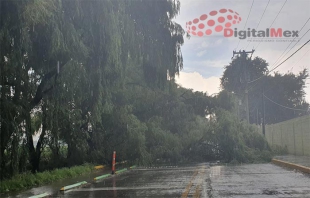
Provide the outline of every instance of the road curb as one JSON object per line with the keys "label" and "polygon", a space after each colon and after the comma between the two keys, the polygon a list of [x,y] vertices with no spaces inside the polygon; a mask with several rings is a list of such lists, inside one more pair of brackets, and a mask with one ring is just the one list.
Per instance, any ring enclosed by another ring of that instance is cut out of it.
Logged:
{"label": "road curb", "polygon": [[[94,182],[95,181],[106,178],[110,176],[112,176],[112,174],[105,174],[94,178]],[[124,172],[132,168],[133,168],[135,167],[130,167],[129,169],[127,168],[122,169],[115,172],[115,174],[118,174]]]}
{"label": "road curb", "polygon": [[94,169],[96,170],[105,168],[105,165],[97,165],[99,166],[95,166]]}
{"label": "road curb", "polygon": [[286,167],[298,170],[302,172],[310,174],[310,167],[303,166],[301,165],[295,164],[288,162],[276,159],[272,159],[272,163],[276,164],[277,165]]}
{"label": "road curb", "polygon": [[27,198],[43,198],[51,195],[49,194],[45,192],[45,193],[37,195],[35,195]]}
{"label": "road curb", "polygon": [[128,162],[126,159],[125,161],[117,162],[116,165],[120,164],[124,164]]}
{"label": "road curb", "polygon": [[119,170],[114,173],[117,174],[124,172],[128,170],[129,169],[126,168]]}
{"label": "road curb", "polygon": [[113,174],[105,174],[94,178],[95,181],[98,180],[111,176]]}
{"label": "road curb", "polygon": [[74,184],[62,187],[60,190],[61,191],[69,190],[70,189],[80,186],[84,184],[88,184],[87,183],[86,181],[84,181]]}

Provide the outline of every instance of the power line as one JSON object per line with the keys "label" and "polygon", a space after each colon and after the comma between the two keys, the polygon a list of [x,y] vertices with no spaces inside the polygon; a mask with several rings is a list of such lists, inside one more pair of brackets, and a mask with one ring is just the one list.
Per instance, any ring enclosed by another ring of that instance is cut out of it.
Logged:
{"label": "power line", "polygon": [[[257,30],[263,17],[268,6],[270,2],[270,0],[269,0],[266,6],[260,19],[256,28]],[[245,49],[245,51],[248,47],[250,43],[250,41]]]}
{"label": "power line", "polygon": [[[258,81],[256,84],[249,88],[249,91],[252,90],[255,86],[259,84]],[[261,78],[256,79],[259,80]]]}
{"label": "power line", "polygon": [[[291,71],[296,64],[297,65],[298,62],[300,62],[300,61],[310,50],[310,49],[304,54],[303,55],[299,60],[297,63],[295,63],[295,64],[291,69]],[[255,79],[254,81],[250,81],[253,82],[258,81],[260,79],[266,76],[265,75],[261,76],[262,77]],[[260,83],[257,82],[256,84],[249,88],[249,91],[253,89],[253,88]],[[267,89],[269,90],[273,88],[272,86],[271,88]]]}
{"label": "power line", "polygon": [[286,108],[292,110],[301,111],[308,112],[308,110],[300,109],[293,108],[282,105],[274,101],[269,98],[264,94],[263,95],[264,97],[273,103],[284,108]]}
{"label": "power line", "polygon": [[310,49],[306,51],[307,52],[302,55],[304,56],[300,56],[302,57],[294,64],[290,70],[294,69],[292,68],[294,67],[301,61],[308,52],[310,52]]}
{"label": "power line", "polygon": [[263,17],[268,6],[270,2],[270,0],[269,0],[266,6],[260,19],[256,29],[258,28]]}
{"label": "power line", "polygon": [[[248,21],[248,19],[250,15],[254,2],[254,0],[252,2],[252,4],[248,15],[243,29],[245,29],[246,25]],[[238,48],[240,41],[240,39],[239,39],[236,49]]]}
{"label": "power line", "polygon": [[[269,73],[273,71],[279,67],[285,62],[293,56],[306,45],[310,42],[310,40],[309,40],[305,43],[293,53],[287,58],[271,70],[268,72],[267,72],[267,76]],[[259,80],[265,76],[266,76],[266,75],[262,75],[262,76],[258,78],[248,82],[248,83],[252,83]]]}
{"label": "power line", "polygon": [[[290,52],[298,43],[297,41],[294,46],[291,47],[289,51],[284,54],[284,52],[285,52],[290,45],[288,45],[288,46],[283,52],[281,55],[273,65],[275,65],[283,54],[285,55],[284,56]],[[305,34],[299,39],[302,39],[310,30],[309,28],[306,33],[305,31]],[[295,37],[291,43],[293,42],[296,37]]]}
{"label": "power line", "polygon": [[[271,27],[276,20],[283,8],[287,1],[288,0],[286,0],[277,14],[275,18],[271,24],[269,28]],[[257,49],[261,42],[258,42],[260,43],[256,46],[255,51]]]}
{"label": "power line", "polygon": [[[288,53],[295,47],[298,42],[296,42],[294,46],[287,52],[286,51],[289,47],[294,41],[296,37],[293,38],[293,39],[287,47],[283,52],[278,58],[272,66],[276,64],[281,57],[282,59],[282,56],[284,56]],[[303,26],[299,31],[300,33],[302,30],[308,22],[310,20],[310,16],[306,22],[305,22]],[[310,29],[308,29],[308,31],[299,39],[301,40],[304,36]]]}
{"label": "power line", "polygon": [[[275,63],[277,63],[280,58],[284,54],[284,57],[287,53],[288,53],[296,46],[298,42],[296,42],[294,46],[285,54],[284,53],[285,53],[285,52],[295,39],[297,37],[294,37],[294,38],[284,51],[281,55],[273,65],[275,65]],[[310,19],[309,17],[308,20],[307,20],[299,31],[299,32],[303,29]],[[262,76],[258,78],[249,82],[250,83],[254,82],[262,78],[263,77],[265,76]],[[308,33],[310,29],[308,29],[308,31],[299,39],[301,39]],[[281,64],[277,66],[270,71],[269,72],[273,71],[275,69],[281,65],[282,63]],[[249,89],[251,89],[257,85],[257,84],[253,86]],[[283,5],[281,9],[282,11],[282,9],[284,5]],[[257,50],[258,45],[256,48]],[[273,23],[275,21],[274,19]]]}
{"label": "power line", "polygon": [[269,71],[271,72],[278,68],[280,66],[289,59],[293,56],[301,49],[310,42],[310,40],[309,40],[304,44],[292,54],[278,65],[271,70]]}

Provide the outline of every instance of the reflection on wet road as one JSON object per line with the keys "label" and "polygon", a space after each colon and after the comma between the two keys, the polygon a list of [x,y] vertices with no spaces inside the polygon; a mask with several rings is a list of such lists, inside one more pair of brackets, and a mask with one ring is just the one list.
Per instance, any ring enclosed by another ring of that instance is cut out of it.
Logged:
{"label": "reflection on wet road", "polygon": [[154,168],[148,169],[140,168],[129,171],[98,182],[84,188],[75,189],[71,192],[67,192],[61,197],[180,197],[184,194],[190,194],[193,187],[200,177],[201,182],[207,167],[208,166],[202,166],[166,168]]}
{"label": "reflection on wet road", "polygon": [[310,197],[310,176],[305,174],[289,170],[270,164],[259,164],[235,166],[210,166],[207,164],[199,164],[194,166],[166,168],[138,168],[89,185],[85,187],[76,189],[55,195],[53,197],[87,197],[91,198],[104,197],[260,197]]}
{"label": "reflection on wet road", "polygon": [[212,192],[213,197],[259,197],[257,198],[266,197],[310,197],[310,175],[303,174],[298,172],[281,168],[272,164],[259,164],[257,165],[249,165],[235,166],[221,167],[219,166],[211,168],[210,179],[211,180]]}

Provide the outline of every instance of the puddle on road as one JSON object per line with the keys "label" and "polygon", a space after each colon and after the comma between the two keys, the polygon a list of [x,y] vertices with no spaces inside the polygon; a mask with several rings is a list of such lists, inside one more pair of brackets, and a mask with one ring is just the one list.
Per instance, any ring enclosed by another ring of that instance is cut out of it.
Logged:
{"label": "puddle on road", "polygon": [[266,189],[262,191],[264,192],[261,194],[266,195],[275,195],[280,194],[278,191]]}

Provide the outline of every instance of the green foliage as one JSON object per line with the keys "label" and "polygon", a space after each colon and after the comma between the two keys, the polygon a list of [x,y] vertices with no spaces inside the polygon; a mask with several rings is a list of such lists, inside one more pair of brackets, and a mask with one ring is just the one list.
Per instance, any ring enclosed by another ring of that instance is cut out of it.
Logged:
{"label": "green foliage", "polygon": [[273,145],[272,144],[271,149],[274,155],[287,155],[288,153],[288,148],[286,147],[282,147],[277,145]]}
{"label": "green foliage", "polygon": [[233,59],[231,63],[225,67],[225,70],[221,79],[221,85],[225,92],[226,91],[232,93],[236,96],[236,99],[241,101],[241,105],[238,107],[239,111],[239,115],[241,119],[246,119],[246,113],[245,101],[246,95],[246,82],[248,82],[248,90],[250,118],[250,123],[261,124],[261,119],[263,116],[263,112],[262,93],[273,101],[281,105],[291,108],[303,109],[306,111],[296,111],[286,108],[284,108],[276,104],[265,98],[265,124],[271,124],[276,123],[291,119],[308,114],[307,109],[309,109],[309,104],[305,100],[305,89],[304,91],[306,80],[309,76],[307,68],[303,70],[298,74],[294,74],[288,71],[286,74],[274,73],[275,74],[268,73],[268,64],[263,58],[255,57],[252,61],[248,56],[244,62],[244,57],[239,56]]}
{"label": "green foliage", "polygon": [[267,142],[263,136],[257,132],[257,129],[243,122],[239,122],[236,116],[224,110],[217,110],[216,117],[217,121],[214,125],[214,130],[216,141],[219,147],[219,151],[220,155],[226,162],[235,161],[246,163],[251,163],[259,161],[270,161],[272,153],[269,149]]}
{"label": "green foliage", "polygon": [[92,164],[84,164],[86,165],[79,166],[75,166],[70,168],[66,168],[56,169],[52,171],[45,171],[40,173],[34,174],[28,172],[21,174],[16,175],[10,179],[1,181],[0,184],[0,193],[16,191],[18,191],[32,187],[49,183],[57,181],[62,179],[75,177],[76,176],[89,173],[93,171],[94,169]]}
{"label": "green foliage", "polygon": [[[137,164],[168,163],[222,159],[228,161],[252,162],[258,159],[268,159],[268,152],[265,140],[256,133],[254,129],[240,122],[234,115],[236,111],[236,96],[230,93],[233,87],[220,93],[217,97],[210,97],[205,93],[197,92],[181,87],[175,83],[174,79],[183,66],[181,47],[185,33],[181,26],[173,21],[180,9],[179,0],[142,1],[107,0],[103,1],[75,1],[22,0],[18,1],[1,1],[0,48],[0,59],[1,76],[0,80],[1,120],[0,170],[1,180],[6,179],[1,189],[18,189],[49,182],[79,174],[81,169],[73,168],[45,172],[41,171],[90,163],[110,164],[112,152],[117,151],[117,161],[127,160]],[[256,59],[250,63],[256,68],[253,74],[266,71],[261,59]],[[34,133],[39,138],[36,145],[33,139]],[[230,79],[225,79],[225,86],[230,86]],[[237,58],[232,64],[238,66]],[[26,171],[31,171],[37,174],[31,175]]]}
{"label": "green foliage", "polygon": [[[291,119],[308,114],[307,110],[310,108],[309,103],[305,101],[305,90],[306,80],[309,76],[308,70],[305,69],[298,74],[289,73],[283,74],[276,73],[272,76],[265,77],[265,85],[269,84],[265,91],[265,95],[273,101],[277,102],[279,104],[292,108],[302,109],[305,111],[296,111],[281,107],[279,105],[275,104],[266,98],[265,99],[266,120],[266,124],[271,124],[280,122]],[[251,96],[251,99],[257,97],[257,95],[253,93]],[[261,104],[256,107],[260,108]]]}
{"label": "green foliage", "polygon": [[163,129],[162,126],[163,122],[162,118],[158,117],[154,117],[147,122],[148,129],[146,139],[147,140],[146,145],[148,149],[148,151],[151,155],[153,164],[156,160],[167,161],[177,162],[181,159],[180,152],[182,148],[180,138],[175,134],[173,134],[169,131]]}

